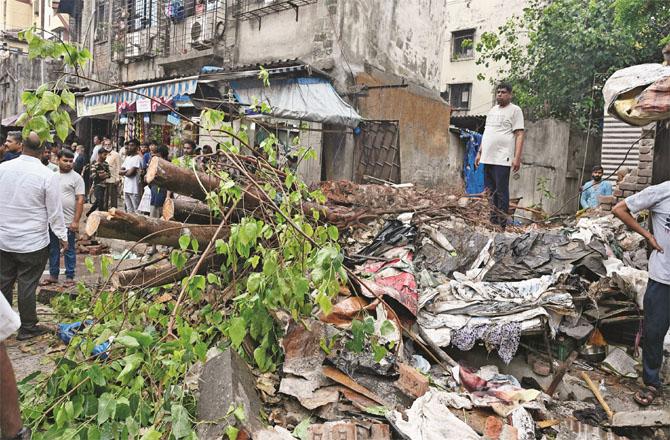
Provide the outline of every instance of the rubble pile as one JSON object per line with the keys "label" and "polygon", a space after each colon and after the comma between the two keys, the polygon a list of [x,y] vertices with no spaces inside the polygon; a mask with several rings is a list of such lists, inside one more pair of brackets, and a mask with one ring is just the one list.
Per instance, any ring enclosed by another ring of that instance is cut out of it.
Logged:
{"label": "rubble pile", "polygon": [[[334,299],[331,311],[300,320],[279,311],[272,317],[282,325],[283,363],[275,373],[254,372],[232,349],[210,357],[193,384],[199,391],[199,438],[220,439],[231,422],[231,408],[242,404],[248,417],[236,420],[242,438],[273,439],[387,439],[504,438],[508,439],[575,438],[575,432],[626,434],[624,403],[640,371],[638,363],[643,295],[647,279],[645,242],[611,216],[585,217],[564,224],[519,226],[503,232],[488,224],[489,206],[485,200],[408,187],[360,185],[349,182],[323,182],[320,187],[327,199],[323,205],[305,202],[305,209],[315,209],[340,228],[339,240],[350,279]],[[148,219],[119,212],[98,213],[87,225],[87,232],[114,238],[142,237],[149,244],[179,247],[179,233],[189,228],[202,244],[227,235],[227,229],[160,219]],[[171,164],[154,161],[148,175],[197,201],[205,202],[209,189],[221,184],[211,175],[176,171]],[[115,274],[118,286],[150,287],[158,276],[161,283],[180,280],[196,267],[202,273],[218,264],[215,256],[196,263],[196,256],[180,271],[142,267],[131,274]],[[242,207],[231,206],[262,217],[262,195],[251,188],[244,194]],[[652,416],[645,426],[663,424]]]}

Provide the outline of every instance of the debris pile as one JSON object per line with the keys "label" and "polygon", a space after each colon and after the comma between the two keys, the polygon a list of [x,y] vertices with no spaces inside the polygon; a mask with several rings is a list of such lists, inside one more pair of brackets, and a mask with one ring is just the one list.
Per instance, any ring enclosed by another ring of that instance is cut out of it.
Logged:
{"label": "debris pile", "polygon": [[[321,185],[326,203],[305,202],[302,209],[319,211],[326,222],[337,225],[349,281],[333,298],[331,311],[304,319],[278,311],[271,317],[282,325],[281,345],[284,361],[275,373],[252,371],[230,348],[200,367],[198,415],[200,439],[221,438],[227,426],[236,423],[243,438],[276,439],[404,439],[420,440],[454,438],[574,438],[574,430],[586,423],[608,431],[619,425],[606,400],[614,393],[607,388],[631,386],[638,373],[642,297],[647,280],[645,242],[612,217],[583,217],[570,223],[509,228],[505,233],[488,225],[489,207],[485,200],[414,188],[356,184],[349,182],[326,182]],[[153,219],[112,210],[91,216],[86,233],[178,248],[185,230],[203,244],[229,235],[230,228],[210,225],[226,215],[270,217],[263,209],[264,195],[249,185],[239,205],[229,206],[229,213],[212,213],[209,226],[203,220],[185,224],[171,219]],[[175,201],[168,216],[188,218],[186,209],[199,210],[222,182],[210,174],[188,171],[154,158],[147,177],[192,199]],[[204,274],[222,263],[214,256],[195,254],[179,269],[167,264],[141,267],[115,274],[116,286],[146,288],[180,280],[193,271]],[[247,416],[236,418],[230,408],[242,404]],[[266,414],[270,429],[260,423],[259,412]],[[520,363],[527,367],[521,375],[511,373]]]}

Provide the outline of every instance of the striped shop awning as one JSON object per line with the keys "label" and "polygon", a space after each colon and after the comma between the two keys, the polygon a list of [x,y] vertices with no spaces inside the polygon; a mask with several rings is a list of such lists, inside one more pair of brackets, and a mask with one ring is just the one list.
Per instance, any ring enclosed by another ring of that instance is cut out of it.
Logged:
{"label": "striped shop awning", "polygon": [[125,87],[130,90],[113,90],[98,92],[94,92],[84,95],[83,102],[86,107],[92,107],[117,103],[122,102],[132,103],[140,99],[145,99],[145,95],[152,98],[159,98],[172,99],[178,96],[195,94],[198,80],[198,76],[188,77],[137,85]]}

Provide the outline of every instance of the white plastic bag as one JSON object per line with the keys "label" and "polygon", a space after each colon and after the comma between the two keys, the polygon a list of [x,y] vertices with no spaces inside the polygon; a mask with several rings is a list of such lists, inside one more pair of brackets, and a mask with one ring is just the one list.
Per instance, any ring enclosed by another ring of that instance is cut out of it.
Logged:
{"label": "white plastic bag", "polygon": [[20,319],[18,314],[14,312],[2,293],[0,291],[0,342],[3,341],[17,330],[20,326]]}

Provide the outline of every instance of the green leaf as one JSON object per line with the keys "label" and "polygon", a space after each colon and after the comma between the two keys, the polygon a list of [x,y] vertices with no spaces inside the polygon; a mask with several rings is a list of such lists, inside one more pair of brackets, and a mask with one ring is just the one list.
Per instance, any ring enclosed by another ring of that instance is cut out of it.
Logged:
{"label": "green leaf", "polygon": [[143,434],[140,440],[161,440],[162,434],[162,433],[158,431],[154,428],[152,427],[147,431]]}
{"label": "green leaf", "polygon": [[143,332],[135,331],[129,331],[128,330],[127,335],[135,339],[143,347],[148,347],[152,345],[153,341],[153,337],[149,334]]}
{"label": "green leaf", "polygon": [[379,344],[373,343],[372,346],[373,353],[375,362],[379,363],[388,353],[388,351],[384,346]]}
{"label": "green leaf", "polygon": [[384,406],[369,406],[371,407],[366,407],[365,406],[364,411],[369,414],[374,415],[385,417],[388,412],[388,409]]}
{"label": "green leaf", "polygon": [[292,435],[300,440],[307,440],[309,437],[308,429],[312,422],[309,417],[299,423],[295,428],[292,433]]}
{"label": "green leaf", "polygon": [[90,257],[86,257],[85,260],[85,266],[89,273],[93,274],[95,271],[95,265],[93,259]]}
{"label": "green leaf", "polygon": [[179,239],[179,245],[182,250],[186,250],[188,247],[191,241],[191,237],[188,235],[181,235]]}
{"label": "green leaf", "polygon": [[336,226],[331,225],[327,227],[327,231],[329,238],[333,241],[337,241],[339,237],[339,232]]}
{"label": "green leaf", "polygon": [[61,93],[61,101],[68,106],[73,109],[75,109],[75,95],[67,89],[64,89]]}
{"label": "green leaf", "polygon": [[394,334],[395,330],[396,330],[394,324],[389,320],[385,320],[380,327],[380,333],[382,337],[386,337],[391,335]]}
{"label": "green leaf", "polygon": [[228,334],[231,340],[232,345],[236,348],[240,346],[245,337],[247,332],[246,327],[246,323],[244,319],[240,317],[237,317],[230,320],[230,326],[229,324]]}
{"label": "green leaf", "polygon": [[86,440],[101,440],[101,433],[98,427],[96,426],[90,425],[87,430]]}
{"label": "green leaf", "polygon": [[127,356],[122,359],[125,365],[123,369],[119,375],[117,379],[121,381],[128,377],[130,375],[144,362],[144,356],[140,353],[136,353],[131,355]]}
{"label": "green leaf", "polygon": [[227,425],[225,432],[229,440],[237,440],[239,432],[239,429],[231,425],[229,425],[228,427]]}
{"label": "green leaf", "polygon": [[246,416],[244,408],[242,405],[237,405],[239,406],[236,406],[233,412],[234,417],[239,421],[241,422],[245,422],[246,418]]}
{"label": "green leaf", "polygon": [[118,337],[117,337],[115,341],[116,342],[121,344],[127,347],[132,348],[138,347],[141,345],[140,344],[137,339],[131,336],[127,335],[122,335]]}
{"label": "green leaf", "polygon": [[264,275],[261,274],[256,272],[251,274],[247,280],[247,288],[250,293],[255,293],[259,288]]}
{"label": "green leaf", "polygon": [[189,436],[192,431],[191,423],[189,417],[187,410],[181,405],[172,405],[171,409],[172,421],[172,433],[176,439],[180,439]]}
{"label": "green leaf", "polygon": [[97,419],[98,425],[102,425],[109,420],[113,419],[116,409],[116,402],[113,397],[110,393],[103,393],[98,400],[98,406]]}
{"label": "green leaf", "polygon": [[198,241],[194,238],[193,240],[192,238],[190,245],[191,243],[192,250],[196,253],[197,253],[199,249],[199,245]]}

